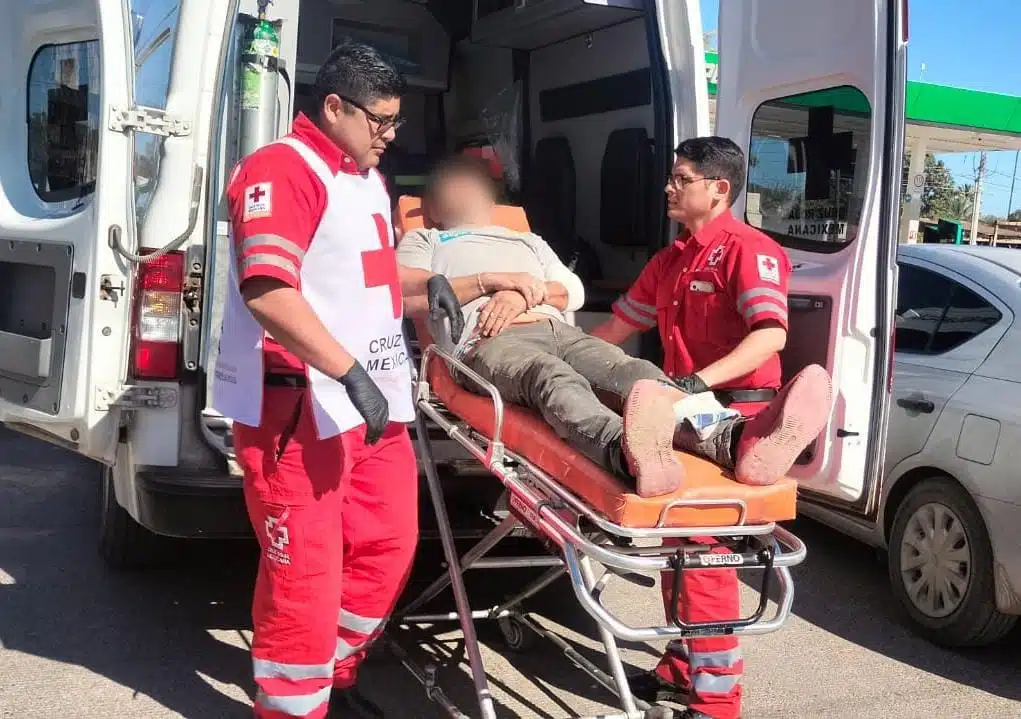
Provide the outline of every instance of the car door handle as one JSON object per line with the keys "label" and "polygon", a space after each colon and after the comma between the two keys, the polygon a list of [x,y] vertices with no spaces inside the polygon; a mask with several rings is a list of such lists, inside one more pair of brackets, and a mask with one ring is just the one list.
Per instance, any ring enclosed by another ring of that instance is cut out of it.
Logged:
{"label": "car door handle", "polygon": [[930,400],[915,398],[901,398],[896,401],[897,405],[902,408],[912,411],[928,414],[933,412],[935,408],[934,403]]}

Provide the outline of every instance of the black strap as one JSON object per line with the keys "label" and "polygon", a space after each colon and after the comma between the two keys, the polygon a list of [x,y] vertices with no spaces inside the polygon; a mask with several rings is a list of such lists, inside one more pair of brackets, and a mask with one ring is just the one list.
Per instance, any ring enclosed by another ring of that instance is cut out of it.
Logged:
{"label": "black strap", "polygon": [[280,461],[285,451],[298,427],[301,418],[305,396],[303,392],[298,398],[290,420],[283,430],[278,440],[278,445],[276,455],[276,462]]}
{"label": "black strap", "polygon": [[278,374],[266,373],[264,376],[264,384],[268,387],[305,388],[307,388],[308,384],[306,376],[302,375]]}
{"label": "black strap", "polygon": [[777,393],[776,389],[758,389],[742,390],[737,389],[733,390],[714,390],[714,393],[719,401],[725,406],[738,403],[768,402],[775,398]]}

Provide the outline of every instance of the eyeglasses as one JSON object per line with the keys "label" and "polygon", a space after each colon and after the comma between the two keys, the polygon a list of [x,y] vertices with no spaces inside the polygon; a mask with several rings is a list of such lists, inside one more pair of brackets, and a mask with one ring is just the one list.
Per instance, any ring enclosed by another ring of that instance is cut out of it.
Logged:
{"label": "eyeglasses", "polygon": [[681,190],[694,183],[700,181],[712,181],[722,179],[718,177],[699,177],[689,178],[682,175],[676,175],[676,174],[669,177],[668,182],[674,189]]}
{"label": "eyeglasses", "polygon": [[367,109],[364,105],[344,96],[338,96],[342,100],[357,109],[361,110],[370,121],[376,125],[375,135],[382,135],[392,129],[395,131],[405,124],[406,119],[399,114],[391,117],[383,117]]}

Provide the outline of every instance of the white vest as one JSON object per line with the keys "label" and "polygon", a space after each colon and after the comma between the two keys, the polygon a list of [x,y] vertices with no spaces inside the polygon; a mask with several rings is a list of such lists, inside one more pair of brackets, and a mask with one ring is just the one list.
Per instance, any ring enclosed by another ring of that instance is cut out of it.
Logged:
{"label": "white vest", "polygon": [[[391,287],[389,281],[398,282],[389,196],[380,175],[374,171],[365,176],[331,172],[325,161],[301,141],[288,137],[277,141],[294,149],[322,181],[327,191],[327,206],[301,266],[299,290],[329,331],[366,370],[387,399],[391,421],[409,422],[414,419],[410,358],[403,334],[399,283]],[[213,406],[225,416],[249,426],[261,425],[264,379],[263,348],[264,330],[249,312],[240,294],[235,249],[232,238],[230,279],[213,386]],[[364,423],[340,382],[308,366],[307,374],[319,439],[332,437]]]}

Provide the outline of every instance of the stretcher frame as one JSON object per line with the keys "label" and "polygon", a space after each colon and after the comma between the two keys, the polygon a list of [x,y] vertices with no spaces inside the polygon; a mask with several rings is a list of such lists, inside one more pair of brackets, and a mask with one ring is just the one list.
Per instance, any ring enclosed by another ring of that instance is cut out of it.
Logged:
{"label": "stretcher frame", "polygon": [[[504,401],[495,387],[452,355],[431,343],[422,350],[420,371],[414,375],[415,423],[427,482],[445,558],[446,570],[417,597],[394,613],[386,644],[424,687],[428,698],[454,719],[470,719],[447,696],[437,682],[437,665],[416,663],[401,645],[396,634],[419,631],[421,626],[455,621],[459,622],[481,719],[496,719],[496,711],[473,621],[495,618],[510,648],[523,649],[531,635],[554,643],[570,661],[618,698],[622,712],[583,719],[669,719],[674,713],[668,706],[650,705],[632,695],[616,640],[641,642],[727,635],[760,635],[778,630],[790,616],[794,593],[790,568],[803,562],[808,550],[798,538],[775,523],[746,524],[747,506],[743,500],[679,499],[665,505],[655,528],[622,527],[595,512],[584,501],[525,458],[503,446]],[[683,571],[725,569],[764,569],[758,606],[751,615],[726,622],[684,622],[674,609],[667,626],[631,627],[605,607],[600,598],[610,579],[620,579],[651,588],[656,581],[647,575],[674,569],[673,598],[678,595]],[[431,420],[469,452],[504,484],[510,512],[466,554],[459,557],[425,420]],[[604,672],[557,635],[543,628],[521,610],[522,603],[566,574],[581,605],[596,622],[610,672]],[[453,415],[430,391],[429,368],[435,360],[445,363],[449,372],[472,380],[492,401],[494,414],[493,437],[486,437]],[[471,610],[462,575],[470,569],[505,569],[522,567],[549,567],[547,572],[495,608]],[[732,526],[694,527],[664,527],[668,514],[677,507],[727,507],[738,511],[738,523]],[[544,540],[551,553],[545,556],[486,557],[502,540],[523,531]],[[709,553],[714,545],[634,546],[634,540],[704,537],[717,537],[719,544],[733,549],[731,554]],[[414,613],[450,587],[457,611],[437,614]],[[770,587],[775,578],[780,593],[773,615],[765,619]],[[601,564],[605,572],[597,579],[594,564]]]}

